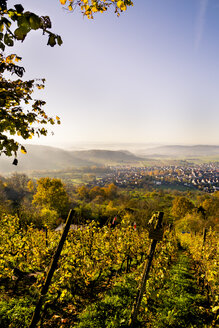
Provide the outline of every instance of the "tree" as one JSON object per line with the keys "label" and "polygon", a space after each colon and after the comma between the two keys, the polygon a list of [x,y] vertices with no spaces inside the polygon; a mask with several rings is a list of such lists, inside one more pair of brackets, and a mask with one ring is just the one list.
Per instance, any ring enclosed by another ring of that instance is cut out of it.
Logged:
{"label": "tree", "polygon": [[219,198],[217,197],[212,197],[208,199],[206,199],[204,200],[201,205],[205,211],[206,217],[209,218],[211,216],[218,217],[219,215]]}
{"label": "tree", "polygon": [[51,210],[55,210],[59,216],[66,215],[67,209],[68,211],[69,202],[69,198],[62,182],[60,179],[51,179],[47,177],[45,178],[40,178],[37,182],[37,191],[35,195],[34,193],[33,199],[33,203],[42,209],[45,208]]}
{"label": "tree", "polygon": [[201,214],[193,213],[187,213],[183,218],[177,221],[176,226],[177,230],[181,231],[194,232],[202,232],[205,225],[205,222]]}
{"label": "tree", "polygon": [[184,217],[187,213],[191,212],[194,207],[194,205],[190,200],[185,197],[181,196],[183,197],[177,197],[173,200],[172,211],[172,215],[178,218],[180,218]]}
{"label": "tree", "polygon": [[106,187],[103,188],[104,191],[107,199],[112,199],[116,197],[117,195],[118,190],[117,186],[113,183],[110,184]]}
{"label": "tree", "polygon": [[[4,55],[5,47],[13,47],[15,41],[19,41],[23,42],[30,31],[36,30],[40,30],[49,37],[47,44],[52,47],[56,44],[61,45],[62,41],[61,37],[51,32],[51,22],[49,16],[44,16],[40,17],[34,13],[27,11],[19,4],[9,9],[7,7],[7,0],[0,0],[0,155],[3,153],[9,156],[16,155],[19,147],[23,153],[27,153],[25,147],[17,142],[14,138],[15,135],[19,135],[24,139],[32,138],[35,135],[47,135],[47,130],[42,126],[47,123],[54,124],[56,120],[59,125],[61,123],[58,116],[55,121],[52,117],[48,117],[43,109],[46,101],[38,100],[33,100],[32,94],[36,87],[40,89],[44,87],[45,79],[38,81],[33,80],[25,81],[21,80],[25,71],[23,67],[16,65],[21,59],[17,54]],[[5,72],[18,75],[19,79],[13,81],[4,77]],[[29,107],[25,110],[22,106],[24,105]],[[17,159],[13,162],[17,165]]]}
{"label": "tree", "polygon": [[44,209],[41,209],[40,214],[42,221],[43,225],[47,227],[47,226],[51,228],[55,228],[56,224],[57,226],[58,218],[58,214],[56,210],[46,208],[42,208]]}
{"label": "tree", "polygon": [[89,197],[89,189],[84,185],[80,186],[77,188],[77,193],[81,199],[88,199]]}
{"label": "tree", "polygon": [[92,200],[96,198],[98,196],[105,196],[104,190],[98,186],[95,186],[90,190],[89,195],[90,199]]}
{"label": "tree", "polygon": [[5,190],[7,197],[11,202],[12,200],[12,204],[14,208],[14,209],[18,210],[21,204],[21,203],[24,199],[29,193],[28,187],[27,187],[29,179],[25,174],[20,174],[16,173],[12,175],[6,180],[5,186]]}
{"label": "tree", "polygon": [[102,13],[106,11],[110,8],[112,7],[114,8],[114,12],[119,16],[121,12],[126,11],[127,7],[129,6],[133,6],[133,2],[129,0],[122,0],[124,1],[118,0],[119,1],[113,0],[60,0],[61,5],[66,5],[66,8],[71,11],[77,8],[78,7],[80,8],[84,16],[85,16],[90,19],[93,19],[94,17],[93,15],[98,12]]}
{"label": "tree", "polygon": [[[48,132],[43,125],[48,123],[55,124],[55,120],[60,125],[60,119],[56,115],[56,120],[52,117],[48,117],[43,108],[45,101],[39,100],[33,100],[32,94],[36,87],[39,89],[44,88],[45,79],[38,81],[33,80],[25,81],[20,80],[23,76],[25,69],[16,63],[22,59],[17,55],[11,54],[6,56],[3,52],[5,51],[5,47],[13,47],[15,41],[24,41],[29,32],[35,30],[42,30],[43,34],[48,34],[48,40],[47,45],[54,47],[56,44],[61,45],[62,41],[61,37],[51,32],[51,22],[48,16],[40,16],[28,11],[24,11],[22,4],[17,4],[12,8],[8,9],[7,4],[7,0],[0,0],[0,52],[0,81],[0,155],[3,153],[9,156],[16,155],[19,147],[22,153],[26,153],[25,147],[17,142],[14,138],[15,134],[25,139],[31,138],[35,135],[41,136],[42,135],[46,136]],[[110,7],[114,8],[115,13],[119,16],[121,12],[125,11],[127,7],[133,5],[132,0],[121,0],[117,1],[111,0],[60,0],[61,5],[66,5],[67,10],[73,11],[78,6],[85,17],[92,18],[94,13],[107,11]],[[20,79],[13,81],[7,79],[2,75],[6,72],[10,72],[17,75]],[[24,104],[29,105],[27,111],[22,107]],[[15,157],[13,164],[17,165],[18,161]]]}
{"label": "tree", "polygon": [[10,201],[8,200],[5,189],[5,186],[0,176],[0,215],[5,212],[9,212]]}

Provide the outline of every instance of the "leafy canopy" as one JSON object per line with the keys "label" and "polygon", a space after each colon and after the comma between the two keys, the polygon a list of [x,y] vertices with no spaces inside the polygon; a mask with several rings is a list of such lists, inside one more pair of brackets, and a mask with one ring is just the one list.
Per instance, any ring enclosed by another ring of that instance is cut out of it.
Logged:
{"label": "leafy canopy", "polygon": [[68,209],[69,202],[69,198],[64,186],[61,180],[59,179],[51,179],[47,177],[45,178],[41,178],[37,180],[37,191],[35,195],[34,193],[33,200],[33,204],[34,204],[42,208],[44,208],[55,211],[60,215],[66,214],[66,210]]}
{"label": "leafy canopy", "polygon": [[112,0],[60,0],[61,5],[66,5],[67,9],[71,11],[77,8],[78,7],[80,7],[81,11],[82,11],[83,15],[90,19],[93,19],[93,14],[98,12],[102,13],[106,11],[111,7],[115,8],[114,9],[114,11],[119,17],[121,12],[126,11],[128,6],[133,6],[133,2],[130,0],[118,0],[120,1]]}
{"label": "leafy canopy", "polygon": [[185,217],[186,214],[191,212],[194,208],[194,204],[188,199],[186,197],[180,196],[175,198],[174,199],[172,205],[172,215],[176,217],[177,218],[181,218]]}
{"label": "leafy canopy", "polygon": [[[4,52],[7,47],[13,47],[15,41],[19,41],[23,42],[30,31],[37,30],[42,30],[43,34],[48,36],[48,40],[47,45],[54,47],[57,43],[60,47],[62,40],[60,36],[55,34],[50,31],[52,25],[49,16],[39,16],[29,11],[25,11],[21,4],[14,5],[14,8],[7,9],[7,0],[0,0],[0,155],[3,153],[9,156],[15,155],[20,147],[22,153],[26,153],[25,147],[17,142],[14,138],[15,134],[25,139],[31,138],[35,135],[47,135],[48,132],[44,125],[48,123],[55,124],[55,120],[59,125],[61,120],[56,115],[56,120],[47,116],[43,108],[45,101],[32,99],[32,95],[36,87],[39,89],[44,88],[45,79],[38,81],[33,80],[25,81],[21,80],[25,71],[23,67],[16,65],[22,59],[15,54],[5,55]],[[84,16],[88,18],[93,18],[93,14],[97,12],[105,12],[112,6],[118,17],[122,11],[126,10],[128,6],[132,6],[133,2],[129,0],[60,0],[60,3],[65,6],[71,11],[78,7],[80,8]],[[11,80],[4,77],[5,72],[15,74],[20,78],[17,80]],[[17,166],[17,158],[13,163]],[[24,111],[23,105],[27,108]]]}
{"label": "leafy canopy", "polygon": [[[53,124],[57,123],[60,124],[60,120],[58,116],[54,119],[47,116],[43,108],[45,101],[33,99],[32,94],[36,88],[40,89],[44,88],[45,79],[24,81],[22,79],[25,69],[17,64],[22,59],[15,54],[5,55],[4,51],[9,47],[13,47],[15,41],[19,41],[23,42],[28,34],[34,30],[41,30],[43,35],[47,35],[48,39],[47,44],[51,47],[62,44],[62,40],[60,36],[53,33],[50,30],[52,26],[49,16],[39,16],[29,11],[24,11],[23,5],[18,4],[8,10],[6,0],[0,0],[0,155],[3,153],[9,156],[16,155],[19,147],[23,153],[26,153],[25,147],[18,143],[14,138],[15,134],[25,139],[31,138],[35,135],[47,135],[47,130],[42,126],[48,123]],[[11,80],[5,77],[7,72],[17,75],[19,79]]]}

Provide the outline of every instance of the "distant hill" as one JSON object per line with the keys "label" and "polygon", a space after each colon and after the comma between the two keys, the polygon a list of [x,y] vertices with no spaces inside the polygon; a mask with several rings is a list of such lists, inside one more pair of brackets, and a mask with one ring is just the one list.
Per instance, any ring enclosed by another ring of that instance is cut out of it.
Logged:
{"label": "distant hill", "polygon": [[190,157],[196,158],[201,157],[210,157],[219,156],[219,146],[209,145],[203,145],[187,146],[171,145],[169,146],[161,146],[148,149],[144,150],[142,150],[138,153],[142,156],[159,157],[173,157],[177,158]]}
{"label": "distant hill", "polygon": [[215,158],[219,161],[219,146],[204,145],[190,146],[180,146],[176,145],[170,146],[161,146],[138,151],[138,156],[126,150],[116,150],[118,151],[97,149],[76,151],[69,151],[53,147],[38,145],[25,145],[28,153],[25,155],[19,152],[18,159],[18,166],[12,165],[13,157],[0,156],[0,174],[4,174],[12,172],[21,172],[44,171],[62,170],[63,169],[103,165],[126,165],[124,164],[137,165],[143,162],[153,165],[153,159],[160,158],[161,161],[170,158],[176,160],[182,159],[209,158]]}
{"label": "distant hill", "polygon": [[102,164],[119,163],[130,163],[135,162],[142,161],[142,158],[136,156],[132,153],[128,151],[119,151],[105,150],[101,150],[95,149],[97,150],[78,151],[74,151],[72,152],[73,154],[81,159],[88,160],[98,163]]}
{"label": "distant hill", "polygon": [[52,147],[37,145],[26,145],[27,154],[19,153],[18,158],[18,165],[16,166],[12,165],[13,157],[8,158],[4,156],[0,156],[0,173],[7,173],[13,171],[19,172],[23,172],[37,170],[51,170],[64,169],[62,168],[77,166],[77,167],[91,165],[93,164],[89,162],[76,157],[70,152],[66,151],[62,149]]}
{"label": "distant hill", "polygon": [[82,167],[95,165],[122,164],[122,163],[131,164],[141,161],[142,159],[129,152],[125,151],[94,150],[80,151],[68,151],[58,148],[51,147],[47,146],[35,145],[26,145],[27,153],[26,155],[19,153],[18,158],[18,166],[12,165],[13,157],[7,157],[3,155],[0,158],[0,172],[1,174],[13,172],[26,172],[44,170],[57,170],[69,168],[74,167]]}

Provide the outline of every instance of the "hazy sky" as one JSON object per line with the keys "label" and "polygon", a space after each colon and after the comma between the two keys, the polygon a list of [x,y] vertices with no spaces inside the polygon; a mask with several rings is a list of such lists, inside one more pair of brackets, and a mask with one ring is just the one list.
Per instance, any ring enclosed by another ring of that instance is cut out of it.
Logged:
{"label": "hazy sky", "polygon": [[47,38],[34,31],[23,43],[17,44],[13,50],[23,57],[23,64],[26,69],[25,79],[32,78],[46,78],[46,89],[40,92],[40,97],[47,101],[47,113],[61,117],[62,125],[52,128],[56,135],[40,138],[39,143],[53,146],[68,145],[78,142],[117,142],[191,144],[219,144],[219,30],[219,0],[134,0],[134,6],[130,8],[118,18],[113,12],[95,15],[95,20],[84,19],[79,10],[72,13],[64,11],[58,0],[37,0],[13,1],[9,0],[8,4],[22,3],[25,9],[33,11],[40,15],[49,15],[53,24],[53,31],[62,36],[64,44],[53,48],[46,46]]}

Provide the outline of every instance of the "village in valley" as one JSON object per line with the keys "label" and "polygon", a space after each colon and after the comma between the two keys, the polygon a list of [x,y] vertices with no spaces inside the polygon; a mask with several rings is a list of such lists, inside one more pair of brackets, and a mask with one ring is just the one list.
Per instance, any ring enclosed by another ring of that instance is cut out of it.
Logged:
{"label": "village in valley", "polygon": [[111,183],[123,188],[132,188],[148,186],[155,187],[171,188],[196,189],[211,193],[215,191],[219,190],[219,162],[213,162],[211,163],[207,163],[195,165],[178,165],[156,166],[146,167],[124,166],[110,166],[108,172],[96,177],[90,184],[93,185],[97,185],[101,187]]}

